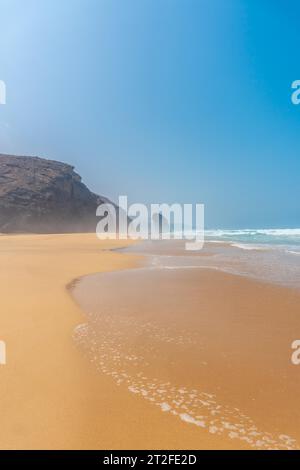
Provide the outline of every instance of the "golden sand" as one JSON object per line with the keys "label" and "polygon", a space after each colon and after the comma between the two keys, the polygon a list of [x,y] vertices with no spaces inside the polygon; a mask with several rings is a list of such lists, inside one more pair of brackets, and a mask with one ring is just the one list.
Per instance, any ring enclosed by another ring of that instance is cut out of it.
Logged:
{"label": "golden sand", "polygon": [[[95,235],[83,234],[72,235],[46,235],[0,236],[1,269],[0,274],[1,304],[0,325],[0,338],[6,342],[7,354],[7,364],[0,367],[0,449],[57,448],[74,448],[101,447],[101,440],[108,425],[105,421],[106,411],[96,425],[94,418],[99,408],[109,406],[109,400],[113,398],[109,386],[93,373],[75,348],[72,339],[73,328],[83,319],[81,313],[66,290],[66,285],[76,277],[92,272],[105,270],[122,269],[135,263],[135,258],[104,250],[119,246],[118,242],[98,241]],[[110,396],[107,404],[105,396]]]}
{"label": "golden sand", "polygon": [[[0,338],[7,344],[7,364],[0,367],[0,449],[116,449],[145,448],[152,449],[207,448],[248,448],[247,442],[237,441],[225,434],[217,435],[181,420],[121,386],[117,386],[113,378],[98,372],[74,341],[73,333],[76,326],[87,321],[86,317],[73,300],[65,287],[74,279],[89,273],[124,269],[139,265],[140,257],[108,250],[121,246],[121,242],[99,241],[92,235],[68,235],[0,236],[1,269],[0,274],[1,297]],[[299,384],[300,370],[290,364],[290,341],[297,338],[300,332],[299,309],[299,294],[290,291],[223,274],[203,270],[200,284],[195,277],[184,281],[195,287],[190,306],[199,301],[196,285],[201,286],[201,316],[197,319],[188,316],[182,317],[179,309],[175,309],[176,329],[202,330],[205,350],[203,361],[210,361],[213,367],[207,369],[205,388],[219,387],[219,398],[233,407],[236,403],[258,422],[259,426],[271,431],[282,428],[298,438],[297,388]],[[174,322],[166,301],[160,302],[154,298],[155,318],[162,314],[162,322]],[[182,365],[187,359],[184,353],[169,370],[172,380],[182,380]],[[199,355],[192,362],[187,348],[190,370],[185,371],[186,377],[194,377],[199,365]],[[124,291],[117,292],[109,283],[106,295],[115,301]],[[231,349],[242,351],[241,355],[232,355],[232,361],[225,361],[222,353],[230,354]],[[161,363],[162,370],[154,370],[158,375],[164,373],[167,355]],[[251,392],[262,407],[257,407],[249,394],[251,383],[253,388]],[[149,308],[140,309],[141,315],[149,316]],[[136,300],[143,305],[142,289]],[[168,346],[158,351],[170,354]],[[140,340],[152,341],[146,334]]]}
{"label": "golden sand", "polygon": [[[118,388],[113,380],[97,373],[77,348],[72,337],[75,326],[86,320],[72,299],[66,287],[72,280],[88,273],[132,267],[140,261],[137,257],[107,250],[125,245],[125,242],[99,241],[92,234],[42,235],[0,236],[1,269],[0,274],[1,297],[0,338],[7,344],[7,364],[0,367],[0,449],[108,449],[180,447],[192,447],[198,440],[198,433],[181,423],[173,423],[172,419],[131,394]],[[208,440],[207,445],[212,447],[216,444]]]}

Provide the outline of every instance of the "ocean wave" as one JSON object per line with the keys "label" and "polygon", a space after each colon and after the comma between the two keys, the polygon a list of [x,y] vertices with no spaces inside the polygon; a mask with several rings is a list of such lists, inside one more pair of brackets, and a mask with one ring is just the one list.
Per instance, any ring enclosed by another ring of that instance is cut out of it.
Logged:
{"label": "ocean wave", "polygon": [[295,255],[300,255],[300,251],[289,250],[285,250],[286,252],[287,253]]}
{"label": "ocean wave", "polygon": [[245,250],[250,250],[265,251],[269,249],[265,246],[250,244],[233,243],[229,244],[233,247]]}
{"label": "ocean wave", "polygon": [[250,235],[258,235],[281,236],[293,236],[300,237],[300,228],[289,228],[287,229],[248,229],[226,230],[221,229],[211,230],[206,230],[204,235],[211,236],[215,236],[220,237],[227,236]]}
{"label": "ocean wave", "polygon": [[246,248],[246,245],[255,245],[259,247],[256,249],[262,249],[260,245],[272,245],[276,246],[281,245],[289,245],[287,246],[295,245],[300,246],[300,228],[289,228],[287,229],[249,229],[227,230],[220,229],[216,230],[209,230],[205,231],[205,237],[206,241],[230,242],[239,244],[238,248],[247,249],[252,249],[250,248]]}

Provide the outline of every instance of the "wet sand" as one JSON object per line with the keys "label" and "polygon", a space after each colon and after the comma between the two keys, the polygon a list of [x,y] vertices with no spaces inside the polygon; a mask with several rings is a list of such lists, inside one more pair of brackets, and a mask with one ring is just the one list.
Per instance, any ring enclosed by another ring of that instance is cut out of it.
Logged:
{"label": "wet sand", "polygon": [[299,293],[295,290],[269,285],[245,278],[206,269],[139,269],[145,262],[139,255],[110,250],[124,246],[125,242],[99,241],[92,235],[68,235],[0,236],[1,268],[0,275],[1,297],[0,338],[7,344],[7,364],[0,367],[0,449],[164,449],[294,448],[299,446],[299,410],[297,399],[300,382],[300,369],[290,363],[290,343],[300,335]]}
{"label": "wet sand", "polygon": [[[76,300],[86,313],[86,321],[75,330],[74,338],[79,348],[101,376],[108,377],[121,394],[132,397],[133,403],[131,414],[136,416],[136,425],[131,426],[124,445],[133,448],[140,446],[147,448],[245,449],[298,448],[300,444],[300,415],[298,401],[300,386],[300,368],[291,364],[291,342],[300,335],[300,293],[296,290],[210,269],[166,269],[153,266],[126,271],[93,275],[82,279],[72,292]],[[153,412],[155,416],[151,422],[144,418]],[[124,419],[122,412],[119,417],[120,425]],[[140,405],[146,414],[141,415]]]}

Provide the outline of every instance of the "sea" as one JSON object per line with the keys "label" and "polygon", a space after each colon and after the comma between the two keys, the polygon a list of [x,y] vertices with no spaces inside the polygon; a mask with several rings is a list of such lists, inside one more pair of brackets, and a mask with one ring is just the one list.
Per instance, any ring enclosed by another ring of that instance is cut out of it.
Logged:
{"label": "sea", "polygon": [[243,276],[254,278],[260,281],[270,282],[275,284],[298,289],[300,288],[300,228],[285,229],[250,229],[228,230],[219,229],[205,231],[204,245],[201,250],[193,252],[185,250],[185,240],[148,240],[140,243],[126,250],[136,252],[148,257],[148,262],[154,266],[166,269],[208,268]]}

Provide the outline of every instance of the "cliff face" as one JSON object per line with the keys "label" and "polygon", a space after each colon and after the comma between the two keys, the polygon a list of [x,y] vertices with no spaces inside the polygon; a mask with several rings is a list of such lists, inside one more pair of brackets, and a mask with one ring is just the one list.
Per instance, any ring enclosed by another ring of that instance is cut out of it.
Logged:
{"label": "cliff face", "polygon": [[0,233],[48,233],[81,232],[95,231],[99,218],[96,218],[96,207],[103,202],[109,202],[106,198],[93,193],[81,182],[81,178],[70,165],[37,157],[13,156],[0,154]]}

